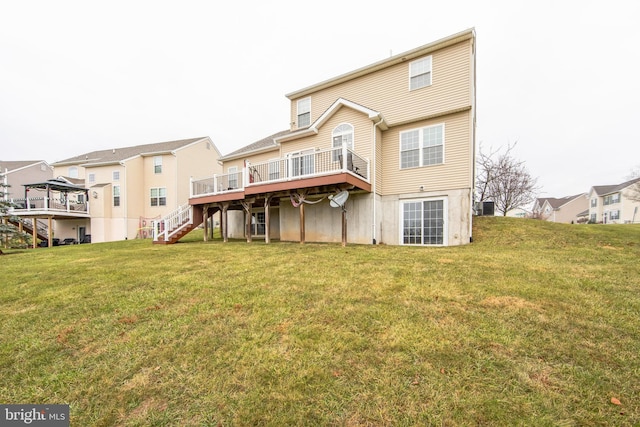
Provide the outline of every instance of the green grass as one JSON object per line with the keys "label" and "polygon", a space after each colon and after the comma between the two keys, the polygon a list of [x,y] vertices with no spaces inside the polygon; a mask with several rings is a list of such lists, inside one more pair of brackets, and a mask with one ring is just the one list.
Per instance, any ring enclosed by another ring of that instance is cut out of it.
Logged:
{"label": "green grass", "polygon": [[476,218],[473,245],[453,248],[431,248],[282,243],[202,242],[196,231],[174,246],[153,245],[146,240],[17,251],[0,258],[0,403],[69,403],[73,426],[222,425],[339,425],[350,426],[447,425],[563,426],[640,425],[640,226],[565,225],[505,218]]}

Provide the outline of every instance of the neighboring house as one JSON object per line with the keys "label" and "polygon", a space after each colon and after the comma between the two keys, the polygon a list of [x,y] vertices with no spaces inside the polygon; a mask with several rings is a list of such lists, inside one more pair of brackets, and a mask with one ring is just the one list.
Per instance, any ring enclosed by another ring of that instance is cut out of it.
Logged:
{"label": "neighboring house", "polygon": [[592,186],[589,195],[589,222],[609,224],[634,223],[640,222],[640,200],[638,200],[638,194],[633,194],[635,189],[640,182],[640,178],[636,178],[616,185]]}
{"label": "neighboring house", "polygon": [[576,223],[588,207],[588,200],[586,192],[575,195],[562,197],[562,198],[537,198],[533,207],[533,217],[548,221],[562,223]]}
{"label": "neighboring house", "polygon": [[[278,239],[285,241],[347,242],[368,244],[441,245],[465,245],[471,241],[475,153],[475,80],[475,31],[471,29],[339,76],[287,94],[290,104],[290,128],[221,157],[224,174],[199,176],[192,184],[191,206],[195,217],[206,217],[213,211],[222,211],[222,237]],[[155,236],[159,241],[174,242],[168,231]],[[160,222],[157,229],[169,229]]]}
{"label": "neighboring house", "polygon": [[[25,185],[35,182],[42,182],[53,178],[53,167],[43,160],[33,160],[29,161],[0,161],[0,181],[7,187],[2,190],[5,192],[5,200],[10,201],[14,201],[18,207],[23,207],[26,190]],[[31,234],[33,231],[33,221],[28,221],[15,226],[24,227],[22,230]],[[36,221],[36,230],[40,229],[36,237],[44,238],[46,234],[44,221],[39,224]],[[34,199],[44,197],[45,193],[35,190],[31,195]]]}
{"label": "neighboring house", "polygon": [[47,218],[54,221],[55,238],[73,238],[80,241],[89,239],[93,242],[100,242],[150,237],[152,220],[163,216],[189,201],[190,176],[221,172],[221,166],[217,163],[220,153],[208,137],[197,138],[96,151],[91,152],[53,163],[55,179],[30,183],[28,187],[41,190],[47,194],[44,201],[34,204],[29,196],[29,208],[15,210],[16,214],[27,217]]}

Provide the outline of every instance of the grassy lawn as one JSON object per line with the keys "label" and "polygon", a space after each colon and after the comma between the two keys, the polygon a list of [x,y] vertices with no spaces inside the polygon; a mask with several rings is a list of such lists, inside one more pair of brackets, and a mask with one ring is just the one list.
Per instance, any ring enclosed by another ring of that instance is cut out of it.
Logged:
{"label": "grassy lawn", "polygon": [[202,242],[196,231],[175,246],[152,245],[149,241],[133,241],[18,251],[0,258],[0,403],[69,403],[72,426],[337,425],[351,426],[446,425],[565,426],[640,425],[640,226],[565,225],[505,218],[476,218],[473,245],[453,248],[431,248],[280,243]]}

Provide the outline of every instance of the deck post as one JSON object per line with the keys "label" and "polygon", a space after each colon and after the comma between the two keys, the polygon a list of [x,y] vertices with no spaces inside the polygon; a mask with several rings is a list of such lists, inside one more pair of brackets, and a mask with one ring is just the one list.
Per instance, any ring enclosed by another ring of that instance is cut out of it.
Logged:
{"label": "deck post", "polygon": [[252,202],[245,200],[241,202],[245,212],[245,232],[247,244],[252,242],[251,223],[252,218],[251,213]]}
{"label": "deck post", "polygon": [[342,210],[342,246],[345,247],[347,243],[347,225],[346,208],[345,210],[343,205]]}
{"label": "deck post", "polygon": [[305,219],[304,208],[305,204],[301,200],[299,208],[300,218],[300,244],[304,244],[305,242]]}
{"label": "deck post", "polygon": [[268,244],[270,243],[270,204],[272,197],[272,195],[267,194],[265,197],[264,205],[265,213],[265,243]]}
{"label": "deck post", "polygon": [[209,225],[208,218],[208,212],[209,206],[205,204],[203,207],[203,212],[204,222],[203,220],[204,231],[203,238],[204,242],[208,242],[209,233],[208,232]]}
{"label": "deck post", "polygon": [[49,216],[48,219],[48,247],[52,247],[53,245],[53,239],[52,220],[52,216]]}
{"label": "deck post", "polygon": [[32,247],[35,249],[37,246],[37,220],[34,216],[32,219]]}
{"label": "deck post", "polygon": [[225,202],[226,203],[222,203],[221,218],[221,231],[223,239],[223,242],[227,243],[228,241],[228,211],[229,203]]}

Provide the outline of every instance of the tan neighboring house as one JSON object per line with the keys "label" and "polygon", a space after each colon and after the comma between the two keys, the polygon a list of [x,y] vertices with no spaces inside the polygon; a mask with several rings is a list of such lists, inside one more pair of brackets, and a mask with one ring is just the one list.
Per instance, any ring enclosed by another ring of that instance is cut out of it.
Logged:
{"label": "tan neighboring house", "polygon": [[582,193],[575,195],[562,197],[562,198],[537,198],[532,209],[534,217],[548,221],[562,223],[576,223],[589,205],[587,193]]}
{"label": "tan neighboring house", "polygon": [[636,178],[616,185],[592,186],[588,196],[589,200],[589,222],[594,223],[614,224],[631,223],[636,223],[640,222],[640,200],[636,200],[640,194],[635,190],[640,182],[640,178]]}
{"label": "tan neighboring house", "polygon": [[[209,137],[196,138],[96,151],[91,152],[53,163],[54,171],[58,186],[52,192],[61,196],[54,196],[55,202],[67,202],[69,209],[65,212],[55,211],[55,238],[74,238],[81,241],[90,238],[91,243],[151,237],[151,222],[189,202],[189,182],[192,175],[214,174],[222,170],[217,160],[221,155]],[[78,191],[65,191],[64,183],[77,187]],[[83,212],[81,217],[68,214]]]}
{"label": "tan neighboring house", "polygon": [[[200,218],[221,210],[223,237],[278,239],[285,241],[343,242],[366,244],[421,245],[463,245],[471,241],[474,176],[476,98],[475,85],[475,31],[470,29],[347,73],[286,94],[290,102],[289,128],[221,157],[223,174],[198,176],[192,183],[191,207],[194,215]],[[156,241],[173,242],[171,227],[159,225]]]}
{"label": "tan neighboring house", "polygon": [[[16,207],[24,207],[24,200],[26,196],[26,185],[35,182],[43,182],[53,178],[53,167],[43,160],[28,160],[26,161],[0,161],[0,180],[6,187],[4,196],[6,201],[12,201]],[[47,233],[45,221],[36,222],[37,237],[44,238]],[[33,233],[33,227],[32,221],[21,221],[22,224],[17,223],[16,226],[22,227],[24,232]],[[35,199],[40,198],[45,196],[44,192],[35,191],[30,195]]]}

